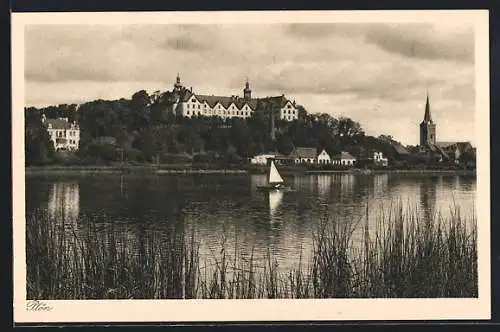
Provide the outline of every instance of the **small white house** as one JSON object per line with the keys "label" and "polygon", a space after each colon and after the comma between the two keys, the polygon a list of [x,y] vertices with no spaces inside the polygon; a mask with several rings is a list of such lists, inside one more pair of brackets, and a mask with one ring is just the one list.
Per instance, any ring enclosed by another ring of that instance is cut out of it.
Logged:
{"label": "small white house", "polygon": [[79,146],[80,134],[80,129],[76,122],[69,122],[67,118],[50,119],[46,118],[45,114],[42,114],[42,118],[41,120],[45,125],[47,129],[48,133],[56,151],[74,151],[78,150]]}
{"label": "small white house", "polygon": [[373,154],[373,159],[375,164],[383,166],[387,166],[388,164],[388,159],[385,157],[384,156],[382,152],[376,151]]}
{"label": "small white house", "polygon": [[354,166],[355,162],[356,162],[356,158],[351,155],[350,153],[346,152],[341,152],[340,154],[333,157],[332,160],[333,165],[348,166]]}
{"label": "small white house", "polygon": [[289,156],[289,158],[293,159],[295,163],[296,164],[316,164],[317,162],[317,153],[316,148],[298,147],[293,150]]}
{"label": "small white house", "polygon": [[259,154],[261,155],[257,155],[249,159],[251,164],[260,165],[267,165],[269,159],[272,159],[276,157],[276,154]]}
{"label": "small white house", "polygon": [[324,148],[319,155],[317,157],[318,164],[322,164],[323,165],[327,164],[331,164],[331,158]]}

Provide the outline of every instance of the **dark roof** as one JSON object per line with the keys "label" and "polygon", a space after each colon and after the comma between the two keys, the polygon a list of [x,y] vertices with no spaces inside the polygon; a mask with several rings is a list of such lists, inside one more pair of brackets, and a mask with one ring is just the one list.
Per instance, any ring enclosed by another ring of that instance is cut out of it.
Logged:
{"label": "dark roof", "polygon": [[317,154],[317,152],[316,148],[301,147],[297,147],[291,152],[290,157],[301,158],[316,158]]}
{"label": "dark roof", "polygon": [[67,121],[62,119],[48,119],[48,117],[45,121],[46,124],[49,129],[49,123],[50,125],[50,129],[58,129],[62,130],[65,129],[70,129],[72,124]]}
{"label": "dark roof", "polygon": [[470,142],[436,142],[435,144],[441,148],[444,149],[451,149],[449,148],[456,149],[457,147],[462,151],[471,150],[472,148],[472,146]]}
{"label": "dark roof", "polygon": [[278,108],[282,108],[283,107],[287,104],[288,100],[286,99],[284,95],[281,96],[269,97],[262,99],[268,102],[273,106]]}
{"label": "dark roof", "polygon": [[349,153],[347,152],[342,152],[339,154],[334,156],[332,159],[357,159]]}
{"label": "dark roof", "polygon": [[192,97],[196,98],[199,102],[206,103],[212,108],[219,103],[226,109],[233,103],[238,109],[242,109],[246,104],[253,110],[255,110],[257,105],[257,100],[253,99],[247,100],[243,98],[235,96],[234,97],[224,96],[206,95],[187,93],[183,96],[182,101],[185,102],[189,101]]}
{"label": "dark roof", "polygon": [[427,94],[426,104],[425,109],[424,118],[423,122],[432,122],[432,119],[430,109],[430,107],[429,98]]}

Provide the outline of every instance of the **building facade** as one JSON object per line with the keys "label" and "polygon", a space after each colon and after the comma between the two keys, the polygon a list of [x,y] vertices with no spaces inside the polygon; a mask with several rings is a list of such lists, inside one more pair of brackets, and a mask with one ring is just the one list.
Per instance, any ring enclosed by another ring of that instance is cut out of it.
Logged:
{"label": "building facade", "polygon": [[284,95],[276,97],[252,98],[252,93],[248,79],[243,90],[243,97],[235,95],[231,96],[222,96],[206,95],[193,93],[192,88],[186,89],[182,84],[178,74],[174,86],[173,93],[174,97],[172,109],[174,113],[185,117],[202,116],[217,116],[224,119],[231,118],[249,118],[257,111],[273,112],[280,120],[291,121],[298,119],[298,111],[295,103],[287,99]]}
{"label": "building facade", "polygon": [[420,123],[420,153],[425,153],[437,157],[441,161],[453,161],[458,164],[461,156],[463,153],[468,152],[473,153],[473,148],[470,142],[462,141],[445,142],[436,140],[436,124],[432,121],[429,99],[428,95],[427,97],[423,122]]}
{"label": "building facade", "polygon": [[295,164],[316,164],[317,160],[317,153],[316,148],[301,147],[297,147],[290,153],[289,158],[293,159]]}
{"label": "building facade", "polygon": [[388,159],[385,157],[384,156],[382,152],[378,151],[374,151],[373,154],[373,160],[376,165],[384,166],[388,166]]}
{"label": "building facade", "polygon": [[356,162],[356,158],[349,153],[347,152],[342,151],[339,155],[335,155],[332,159],[332,161],[333,165],[346,166],[354,166]]}
{"label": "building facade", "polygon": [[276,157],[276,154],[270,153],[266,153],[268,154],[260,154],[250,158],[250,163],[256,165],[266,165],[268,164],[268,160],[273,159]]}
{"label": "building facade", "polygon": [[43,113],[42,118],[42,122],[45,124],[51,140],[54,145],[55,151],[74,151],[78,150],[79,146],[80,136],[80,129],[78,125],[74,122],[70,123],[67,118],[47,119]]}
{"label": "building facade", "polygon": [[318,162],[318,164],[323,164],[321,165],[330,164],[331,162],[331,158],[329,154],[327,153],[325,149],[323,149],[319,154],[317,158]]}

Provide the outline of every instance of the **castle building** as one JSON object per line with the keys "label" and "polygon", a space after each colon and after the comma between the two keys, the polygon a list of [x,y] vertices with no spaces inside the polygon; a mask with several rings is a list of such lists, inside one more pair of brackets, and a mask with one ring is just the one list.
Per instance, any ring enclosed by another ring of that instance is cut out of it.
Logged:
{"label": "castle building", "polygon": [[252,98],[252,93],[248,79],[243,90],[243,97],[235,95],[231,96],[218,96],[193,93],[192,88],[188,89],[182,86],[179,75],[177,75],[173,91],[174,98],[172,108],[174,113],[180,115],[187,117],[200,116],[218,116],[224,119],[231,118],[249,118],[257,111],[273,112],[280,120],[290,121],[298,119],[298,110],[294,102],[290,101],[283,95],[275,97],[256,98]]}
{"label": "castle building", "polygon": [[48,133],[56,151],[74,151],[78,150],[79,146],[80,134],[80,128],[75,122],[71,123],[68,120],[68,118],[47,119],[44,113],[42,116],[42,121],[46,126]]}

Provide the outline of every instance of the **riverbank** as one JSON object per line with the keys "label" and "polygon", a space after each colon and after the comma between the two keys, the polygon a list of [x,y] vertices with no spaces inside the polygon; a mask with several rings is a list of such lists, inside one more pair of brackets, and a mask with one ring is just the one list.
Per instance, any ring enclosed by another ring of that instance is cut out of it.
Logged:
{"label": "riverbank", "polygon": [[[48,223],[43,211],[29,214],[26,221],[27,299],[67,300],[80,299],[180,299],[351,298],[475,298],[478,294],[477,259],[477,232],[476,219],[466,219],[457,211],[448,218],[442,219],[438,215],[422,220],[416,210],[404,209],[399,200],[386,215],[380,211],[366,211],[364,218],[351,220],[346,223],[335,223],[332,218],[321,219],[319,229],[313,233],[312,257],[298,257],[298,264],[291,268],[280,270],[276,256],[269,248],[264,256],[258,256],[257,251],[245,252],[229,249],[226,245],[224,231],[211,256],[202,256],[200,250],[200,239],[197,232],[187,230],[180,232],[174,225],[164,229],[161,237],[149,232],[142,234],[139,243],[132,242],[129,231],[99,229],[93,219],[88,219],[69,231],[70,223]],[[376,212],[379,222],[374,229],[368,228],[367,217]],[[362,231],[363,236],[355,240],[352,235],[355,230]]]}
{"label": "riverbank", "polygon": [[[269,171],[267,167],[259,167],[243,165],[235,165],[225,168],[214,166],[202,167],[189,164],[171,164],[167,165],[137,165],[115,166],[33,166],[25,167],[25,175],[78,174],[91,174],[95,173],[102,174],[197,174],[265,174]],[[372,170],[367,172],[351,169],[308,169],[297,167],[281,167],[279,172],[284,175],[307,174],[357,174],[361,175],[380,174],[391,174],[430,175],[457,175],[476,176],[476,170],[408,170],[386,169]]]}

